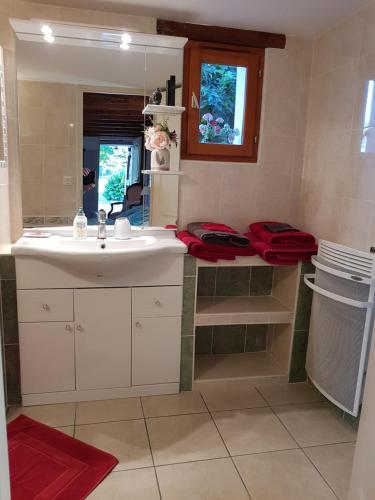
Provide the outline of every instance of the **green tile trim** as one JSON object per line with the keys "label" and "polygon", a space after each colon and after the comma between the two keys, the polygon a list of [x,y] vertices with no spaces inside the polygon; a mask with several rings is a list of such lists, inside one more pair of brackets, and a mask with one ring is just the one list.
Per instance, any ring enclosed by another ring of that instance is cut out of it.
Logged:
{"label": "green tile trim", "polygon": [[217,269],[216,286],[216,296],[248,296],[249,294],[251,267],[221,267]]}
{"label": "green tile trim", "polygon": [[267,342],[268,324],[260,324],[258,325],[247,325],[246,332],[245,352],[252,352],[265,351],[267,346]]}
{"label": "green tile trim", "polygon": [[0,279],[15,279],[16,277],[15,264],[15,259],[13,255],[0,255]]}
{"label": "green tile trim", "polygon": [[45,223],[47,226],[50,225],[55,226],[55,225],[59,226],[63,225],[61,226],[69,225],[69,217],[65,216],[46,216],[45,219]]}
{"label": "green tile trim", "polygon": [[360,407],[359,415],[356,417],[344,411],[343,416],[344,421],[348,423],[353,429],[357,431],[359,426],[361,413],[362,407]]}
{"label": "green tile trim", "polygon": [[36,227],[45,225],[45,220],[44,216],[25,216],[23,219],[23,223],[24,227]]}
{"label": "green tile trim", "polygon": [[1,288],[1,293],[2,311],[4,343],[7,344],[18,344],[18,328],[17,307],[16,280],[0,280]]}
{"label": "green tile trim", "polygon": [[183,297],[182,320],[182,336],[194,335],[194,325],[195,303],[195,285],[196,281],[194,277],[184,277],[183,286]]}
{"label": "green tile trim", "polygon": [[302,262],[301,271],[301,275],[313,273],[315,272],[315,266],[310,262]]}
{"label": "green tile trim", "polygon": [[197,296],[215,296],[216,280],[217,268],[213,267],[203,267],[198,269],[198,273]]}
{"label": "green tile trim", "polygon": [[292,353],[291,365],[289,375],[289,382],[304,382],[307,378],[307,374],[305,368],[309,330],[295,330],[294,335]]}
{"label": "green tile trim", "polygon": [[250,296],[259,296],[270,295],[272,291],[273,277],[273,267],[269,266],[261,266],[252,268],[251,274],[250,289]]}
{"label": "green tile trim", "polygon": [[222,325],[220,326],[214,326],[213,331],[213,341],[212,354],[222,354],[239,353],[244,352],[245,345],[246,325]]}
{"label": "green tile trim", "polygon": [[309,328],[311,311],[312,302],[313,294],[312,290],[306,286],[303,280],[303,276],[301,276],[299,284],[297,304],[295,324],[295,330],[305,330]]}
{"label": "green tile trim", "polygon": [[189,391],[192,389],[193,367],[193,361],[194,351],[193,353],[194,345],[194,336],[189,336],[181,338],[181,365],[180,372],[180,391]]}
{"label": "green tile trim", "polygon": [[196,258],[192,256],[188,255],[184,255],[184,276],[196,276]]}
{"label": "green tile trim", "polygon": [[21,404],[20,377],[20,370],[19,349],[19,345],[7,345],[3,348],[5,349],[5,370],[6,386],[7,404],[12,405]]}
{"label": "green tile trim", "polygon": [[212,348],[213,326],[199,326],[195,328],[195,354],[212,354]]}

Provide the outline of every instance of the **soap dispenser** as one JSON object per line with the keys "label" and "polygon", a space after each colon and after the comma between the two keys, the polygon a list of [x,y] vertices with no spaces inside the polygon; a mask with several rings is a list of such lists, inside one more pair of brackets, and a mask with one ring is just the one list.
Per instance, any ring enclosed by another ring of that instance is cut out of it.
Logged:
{"label": "soap dispenser", "polygon": [[78,210],[73,223],[73,235],[75,239],[83,239],[87,238],[87,219],[84,212],[82,207],[81,206]]}

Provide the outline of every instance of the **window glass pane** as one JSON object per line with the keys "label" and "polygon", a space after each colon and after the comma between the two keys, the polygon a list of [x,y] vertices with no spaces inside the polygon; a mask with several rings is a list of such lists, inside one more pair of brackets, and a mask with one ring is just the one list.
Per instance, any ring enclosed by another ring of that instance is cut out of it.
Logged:
{"label": "window glass pane", "polygon": [[220,64],[215,64],[203,63],[201,67],[200,102],[199,143],[227,144],[242,145],[243,141],[244,115],[246,92],[246,67],[224,65]]}

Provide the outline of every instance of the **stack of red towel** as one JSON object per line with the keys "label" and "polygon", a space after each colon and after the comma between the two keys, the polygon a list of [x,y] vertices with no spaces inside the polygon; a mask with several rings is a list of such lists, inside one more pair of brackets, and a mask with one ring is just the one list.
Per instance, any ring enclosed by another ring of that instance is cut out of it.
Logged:
{"label": "stack of red towel", "polygon": [[251,256],[257,254],[247,237],[240,234],[232,228],[226,225],[222,224],[202,222],[189,224],[187,230],[178,232],[177,236],[188,248],[189,254],[202,259],[212,262],[217,262],[218,259],[230,260],[234,260],[236,256]]}
{"label": "stack of red towel", "polygon": [[250,239],[252,245],[260,256],[267,262],[271,264],[290,265],[295,265],[299,261],[310,261],[312,255],[317,253],[317,246],[315,238],[312,234],[303,232],[284,223],[269,221],[259,222],[249,225],[250,232],[244,234]]}

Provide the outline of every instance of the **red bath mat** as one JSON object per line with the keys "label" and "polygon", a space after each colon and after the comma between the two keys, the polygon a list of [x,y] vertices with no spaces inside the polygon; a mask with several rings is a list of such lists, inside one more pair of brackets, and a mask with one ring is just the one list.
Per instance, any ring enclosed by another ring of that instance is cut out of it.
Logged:
{"label": "red bath mat", "polygon": [[109,454],[77,440],[59,431],[21,415],[8,425],[8,439],[12,500],[83,500],[96,487],[117,464],[118,460]]}

